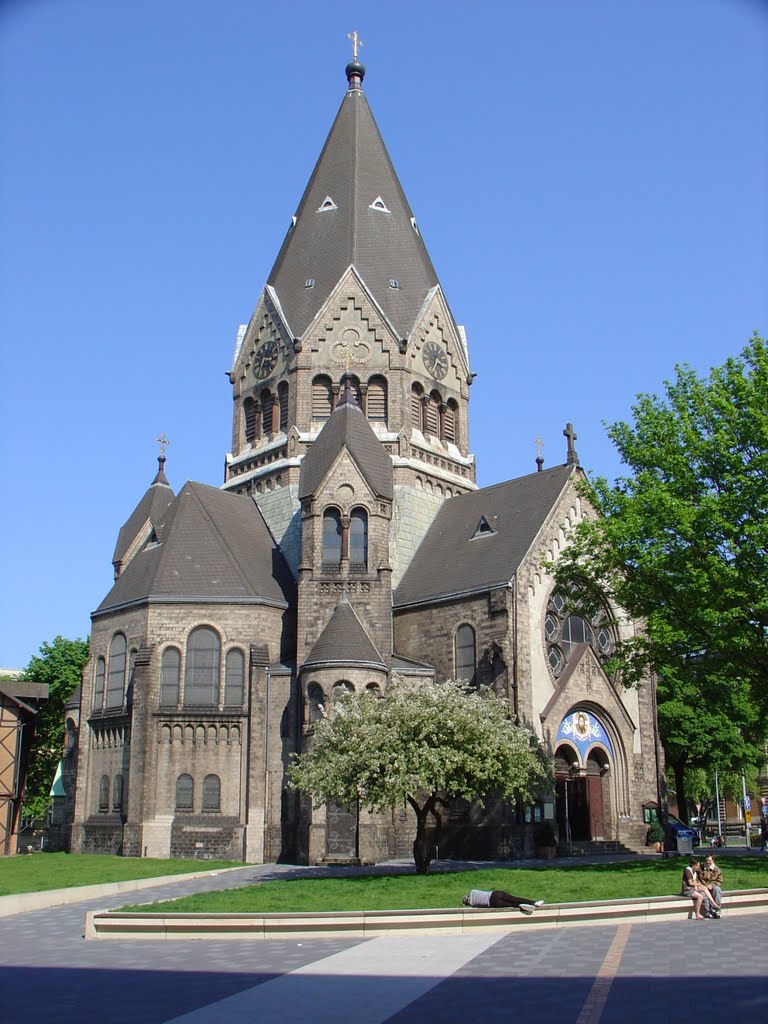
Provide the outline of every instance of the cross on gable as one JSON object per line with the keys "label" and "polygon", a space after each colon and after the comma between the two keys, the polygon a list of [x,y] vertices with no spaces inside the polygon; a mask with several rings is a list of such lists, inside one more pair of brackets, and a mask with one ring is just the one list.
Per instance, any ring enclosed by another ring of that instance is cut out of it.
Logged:
{"label": "cross on gable", "polygon": [[567,465],[579,465],[579,460],[574,443],[578,436],[575,432],[572,423],[568,422],[562,434],[567,438]]}

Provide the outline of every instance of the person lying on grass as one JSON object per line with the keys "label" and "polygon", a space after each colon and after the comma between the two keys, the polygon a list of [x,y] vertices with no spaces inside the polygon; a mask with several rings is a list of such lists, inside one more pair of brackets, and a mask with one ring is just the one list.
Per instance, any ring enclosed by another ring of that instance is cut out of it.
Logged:
{"label": "person lying on grass", "polygon": [[535,909],[543,904],[542,900],[535,901],[527,898],[515,896],[503,890],[496,890],[488,891],[474,889],[462,897],[462,905],[471,907],[510,908],[519,909],[521,913],[531,915]]}

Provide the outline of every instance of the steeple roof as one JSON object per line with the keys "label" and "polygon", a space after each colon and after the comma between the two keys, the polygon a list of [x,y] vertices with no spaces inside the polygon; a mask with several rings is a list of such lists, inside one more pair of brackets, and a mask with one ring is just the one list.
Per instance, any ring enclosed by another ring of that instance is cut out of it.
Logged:
{"label": "steeple roof", "polygon": [[352,264],[400,336],[407,338],[430,290],[439,283],[429,256],[361,86],[364,68],[355,62],[347,67],[349,86],[267,282],[275,290],[291,331],[297,336],[304,334],[333,288]]}
{"label": "steeple roof", "polygon": [[149,520],[155,530],[174,497],[174,493],[164,473],[165,455],[158,457],[158,471],[150,486],[128,519],[120,529],[112,559],[113,564],[121,562],[141,530]]}

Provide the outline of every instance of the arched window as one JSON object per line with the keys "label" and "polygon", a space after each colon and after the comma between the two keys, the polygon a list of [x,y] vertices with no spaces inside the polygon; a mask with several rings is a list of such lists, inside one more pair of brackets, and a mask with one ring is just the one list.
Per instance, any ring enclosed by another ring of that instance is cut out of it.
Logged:
{"label": "arched window", "polygon": [[122,810],[123,802],[123,776],[119,772],[114,778],[112,790],[112,796],[113,810],[120,812]]}
{"label": "arched window", "polygon": [[179,701],[180,671],[180,653],[178,649],[169,646],[163,653],[161,661],[160,705],[177,705]]}
{"label": "arched window", "polygon": [[194,781],[191,775],[187,774],[182,774],[177,779],[176,785],[175,808],[176,812],[192,812],[194,808]]}
{"label": "arched window", "polygon": [[312,416],[313,420],[325,420],[330,417],[332,409],[332,383],[329,377],[325,376],[319,376],[313,379],[312,388]]}
{"label": "arched window", "polygon": [[192,705],[217,705],[219,698],[220,656],[220,642],[218,634],[211,627],[201,626],[191,632],[187,643],[185,672],[184,703]]}
{"label": "arched window", "polygon": [[607,606],[587,606],[582,595],[574,588],[553,591],[548,603],[544,624],[544,639],[548,663],[555,677],[559,676],[579,644],[589,644],[601,662],[607,662],[614,652],[616,638],[614,627]]}
{"label": "arched window", "polygon": [[273,433],[273,397],[271,391],[266,390],[261,393],[261,421],[262,435],[267,436]]}
{"label": "arched window", "polygon": [[221,808],[220,805],[221,785],[219,777],[213,773],[205,776],[203,783],[202,808],[203,813],[219,812]]}
{"label": "arched window", "polygon": [[387,380],[382,376],[376,376],[371,378],[368,384],[367,399],[367,418],[371,421],[383,422],[386,423],[388,414]]}
{"label": "arched window", "polygon": [[434,392],[429,395],[426,405],[425,412],[425,432],[438,439],[440,435],[440,418],[439,413],[440,395]]}
{"label": "arched window", "polygon": [[452,443],[457,443],[457,417],[458,409],[457,404],[454,399],[449,399],[445,407],[443,423],[444,431],[444,441]]}
{"label": "arched window", "polygon": [[322,561],[324,565],[340,565],[342,542],[342,532],[341,515],[337,509],[329,508],[324,511],[323,516]]}
{"label": "arched window", "polygon": [[423,390],[419,384],[413,384],[411,392],[411,426],[421,431],[423,429],[422,416],[422,402]]}
{"label": "arched window", "polygon": [[107,677],[106,704],[107,708],[121,707],[123,701],[125,686],[126,658],[126,637],[121,633],[116,633],[112,640],[109,657]]}
{"label": "arched window", "polygon": [[289,386],[287,382],[281,382],[278,386],[279,412],[279,430],[283,432],[287,432],[289,419]]}
{"label": "arched window", "polygon": [[225,667],[224,704],[230,706],[242,707],[244,695],[244,655],[240,649],[234,648],[227,652]]}
{"label": "arched window", "polygon": [[367,564],[368,552],[368,519],[366,509],[356,508],[351,513],[349,532],[349,559],[350,563],[361,565]]}
{"label": "arched window", "polygon": [[307,692],[307,706],[306,715],[307,723],[310,724],[321,720],[323,716],[323,710],[325,702],[325,697],[322,689],[316,682],[309,685]]}
{"label": "arched window", "polygon": [[366,684],[365,690],[365,694],[373,697],[377,699],[383,697],[382,691],[378,683],[374,682]]}
{"label": "arched window", "polygon": [[458,627],[455,639],[455,656],[456,678],[465,680],[470,684],[474,682],[476,669],[475,636],[474,628],[467,624],[463,624]]}
{"label": "arched window", "polygon": [[103,775],[100,780],[99,797],[99,813],[107,813],[109,810],[110,786],[110,781],[109,776]]}
{"label": "arched window", "polygon": [[251,396],[244,400],[243,407],[245,438],[246,442],[253,442],[256,438],[257,407],[255,401]]}
{"label": "arched window", "polygon": [[335,683],[332,692],[332,698],[334,703],[341,699],[344,699],[354,693],[354,687],[350,682],[342,680]]}
{"label": "arched window", "polygon": [[571,614],[567,617],[563,623],[562,627],[561,642],[566,659],[568,659],[573,648],[579,643],[592,643],[592,632],[589,626],[585,620],[579,616]]}
{"label": "arched window", "polygon": [[126,705],[131,706],[133,702],[134,682],[134,678],[135,668],[138,652],[136,648],[132,648],[129,653],[128,660],[128,681],[126,689]]}
{"label": "arched window", "polygon": [[106,671],[105,670],[105,658],[99,657],[96,664],[94,687],[94,710],[102,710],[104,702],[105,680]]}

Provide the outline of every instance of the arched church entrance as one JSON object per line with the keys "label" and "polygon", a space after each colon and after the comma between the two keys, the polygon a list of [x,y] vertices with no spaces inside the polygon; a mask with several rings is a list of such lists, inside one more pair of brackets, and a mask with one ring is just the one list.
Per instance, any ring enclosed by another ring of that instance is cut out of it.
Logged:
{"label": "arched church entrance", "polygon": [[578,709],[569,713],[562,721],[557,733],[554,762],[555,774],[556,816],[561,843],[567,846],[574,842],[598,841],[613,838],[615,831],[612,825],[612,806],[610,786],[613,751],[602,722],[590,712]]}

